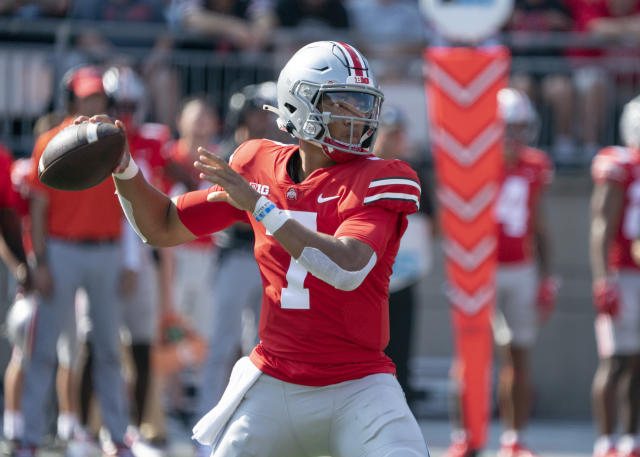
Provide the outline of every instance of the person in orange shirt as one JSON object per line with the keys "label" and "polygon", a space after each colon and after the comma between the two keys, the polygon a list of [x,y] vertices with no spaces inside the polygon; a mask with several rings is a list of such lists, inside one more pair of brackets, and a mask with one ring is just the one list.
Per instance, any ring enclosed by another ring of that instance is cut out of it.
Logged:
{"label": "person in orange shirt", "polygon": [[56,343],[62,329],[75,319],[73,304],[76,292],[81,287],[85,289],[89,298],[94,346],[94,376],[104,424],[113,440],[102,450],[106,456],[132,456],[130,448],[124,442],[129,417],[120,366],[119,339],[118,331],[121,319],[117,293],[121,261],[120,244],[122,217],[113,183],[109,180],[87,190],[70,193],[45,187],[38,179],[37,165],[47,144],[57,133],[70,124],[76,115],[104,113],[107,106],[102,80],[102,73],[98,68],[85,66],[70,71],[64,78],[63,89],[67,94],[69,116],[57,127],[41,135],[36,142],[33,154],[33,167],[28,178],[32,190],[31,205],[31,233],[35,260],[35,283],[40,295],[40,302],[37,308],[37,324],[33,329],[31,354],[25,365],[23,392],[24,438],[14,454],[23,457],[34,456],[43,434],[46,415],[43,409],[47,402],[49,381],[53,376],[56,359]]}

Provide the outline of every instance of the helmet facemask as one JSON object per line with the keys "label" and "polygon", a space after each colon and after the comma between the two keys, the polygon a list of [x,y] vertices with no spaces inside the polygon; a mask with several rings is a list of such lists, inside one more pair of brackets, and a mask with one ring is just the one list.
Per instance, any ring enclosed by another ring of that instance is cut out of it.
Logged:
{"label": "helmet facemask", "polygon": [[[369,155],[377,132],[380,109],[383,99],[382,93],[375,88],[356,85],[334,84],[318,84],[305,81],[301,81],[292,86],[292,95],[309,107],[307,119],[302,119],[300,131],[293,132],[295,136],[307,141],[320,145],[327,156],[337,162],[344,162],[360,156]],[[294,107],[285,105],[284,109],[290,110],[291,114],[295,117]]]}

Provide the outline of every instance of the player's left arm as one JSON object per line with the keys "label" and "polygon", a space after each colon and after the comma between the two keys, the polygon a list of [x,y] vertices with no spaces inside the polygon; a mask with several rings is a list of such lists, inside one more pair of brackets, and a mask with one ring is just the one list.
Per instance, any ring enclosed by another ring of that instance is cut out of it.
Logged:
{"label": "player's left arm", "polygon": [[213,202],[224,201],[238,208],[253,214],[256,220],[260,221],[289,254],[312,274],[335,287],[342,290],[353,290],[359,286],[376,263],[377,257],[373,248],[365,242],[350,236],[342,236],[336,237],[311,230],[291,218],[274,204],[254,190],[241,175],[236,172],[223,160],[201,148],[201,159],[194,165],[202,172],[201,177],[222,187],[223,191],[209,193],[207,200]]}
{"label": "player's left arm", "polygon": [[318,278],[339,289],[348,291],[356,289],[364,280],[376,263],[377,256],[373,248],[366,243],[355,238],[347,236],[336,237],[311,230],[293,219],[289,219],[272,235],[292,257],[308,271]]}

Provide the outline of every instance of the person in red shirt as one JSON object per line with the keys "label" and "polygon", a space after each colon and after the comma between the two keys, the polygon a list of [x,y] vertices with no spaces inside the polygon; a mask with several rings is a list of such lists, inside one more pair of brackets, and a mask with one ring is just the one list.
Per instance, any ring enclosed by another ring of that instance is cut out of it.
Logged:
{"label": "person in red shirt", "polygon": [[0,236],[5,246],[0,252],[0,256],[9,273],[14,277],[8,280],[3,293],[6,298],[15,293],[16,298],[7,313],[6,323],[8,339],[12,346],[11,357],[4,373],[4,389],[3,433],[9,442],[21,438],[24,428],[21,411],[21,397],[23,352],[27,350],[27,330],[32,314],[32,300],[23,299],[25,295],[31,295],[32,277],[28,265],[22,237],[21,220],[23,215],[20,196],[13,185],[11,177],[11,168],[13,161],[13,153],[0,142]]}
{"label": "person in red shirt", "polygon": [[21,221],[19,210],[19,198],[13,186],[11,179],[11,165],[13,161],[13,153],[0,142],[0,235],[7,247],[0,249],[0,257],[4,262],[17,281],[18,290],[23,292],[32,288],[32,276],[31,271],[28,267],[25,251],[22,240]]}
{"label": "person in red shirt", "polygon": [[[598,367],[593,380],[592,393],[593,414],[599,435],[594,446],[594,457],[610,457],[614,456],[635,457],[640,456],[640,444],[638,440],[638,421],[640,413],[638,400],[640,393],[640,268],[633,260],[631,252],[632,241],[640,237],[640,135],[640,97],[636,97],[625,105],[620,121],[620,131],[625,147],[607,147],[598,152],[592,163],[591,172],[595,183],[591,200],[590,254],[593,285],[593,296],[596,312],[595,328],[599,359]],[[624,399],[620,402],[624,419],[622,430],[624,435],[617,444],[614,437],[618,412],[617,403],[620,395]]]}
{"label": "person in red shirt", "polygon": [[37,308],[37,322],[47,324],[34,326],[31,353],[24,367],[23,401],[24,435],[21,446],[15,452],[22,457],[34,456],[44,431],[49,380],[53,378],[56,356],[56,343],[62,330],[75,321],[74,304],[76,291],[80,288],[86,289],[91,304],[90,311],[94,340],[95,376],[103,423],[116,444],[105,451],[109,456],[131,456],[130,447],[123,442],[128,420],[128,412],[120,364],[119,327],[121,319],[117,294],[121,260],[120,241],[122,225],[122,213],[117,200],[113,183],[109,179],[90,189],[71,193],[46,187],[38,180],[38,163],[47,144],[57,133],[70,124],[79,113],[93,114],[106,112],[107,102],[102,82],[102,71],[97,67],[85,66],[68,71],[63,80],[63,87],[68,103],[69,116],[57,127],[38,137],[32,154],[33,164],[28,179],[30,189],[31,235],[36,266],[35,274],[36,286],[40,294],[40,302]]}
{"label": "person in red shirt", "polygon": [[[212,235],[207,235],[172,250],[175,264],[174,269],[175,274],[173,301],[176,310],[187,319],[192,327],[208,340],[210,336],[212,283],[217,252]],[[216,113],[205,99],[196,97],[185,101],[178,117],[177,127],[181,137],[168,144],[165,150],[166,158],[180,168],[184,174],[189,175],[189,180],[172,180],[168,195],[172,196],[179,195],[189,190],[209,187],[208,182],[200,179],[198,170],[193,167],[193,162],[199,158],[198,147],[202,146],[217,154],[217,146],[212,142],[217,135],[219,119]]]}
{"label": "person in red shirt", "polygon": [[[169,250],[172,275],[170,279],[172,288],[169,309],[162,310],[165,316],[174,316],[183,321],[193,333],[193,337],[202,338],[208,346],[212,341],[213,332],[212,317],[217,306],[214,286],[217,256],[218,250],[212,235],[207,234],[193,241]],[[192,166],[199,156],[198,148],[202,146],[218,154],[218,147],[213,141],[218,136],[219,122],[218,115],[205,97],[195,96],[184,100],[177,118],[178,139],[167,144],[164,151],[167,162],[173,166],[167,168],[168,179],[164,189],[169,196],[177,196],[189,190],[209,187],[209,183],[199,177],[199,171]],[[188,434],[198,411],[197,399],[204,382],[203,360],[193,360],[189,367],[181,370],[166,379],[167,405],[172,416],[181,419],[175,421],[177,425],[186,427]],[[219,346],[233,348],[233,342],[224,339]]]}
{"label": "person in red shirt", "polygon": [[[128,219],[144,240],[153,245],[176,245],[222,229],[237,221],[250,222],[255,234],[255,253],[264,285],[260,323],[260,342],[249,356],[238,360],[221,401],[194,427],[194,437],[202,443],[212,445],[215,457],[245,454],[280,457],[309,455],[428,456],[427,446],[394,375],[394,364],[383,352],[389,340],[388,301],[389,279],[400,240],[407,226],[406,216],[417,211],[421,187],[415,173],[405,162],[381,160],[369,154],[375,138],[382,95],[364,57],[349,44],[325,41],[305,45],[287,62],[278,79],[278,108],[278,124],[300,140],[298,145],[285,145],[269,140],[250,140],[239,146],[228,163],[203,149],[196,165],[202,176],[215,186],[169,199],[146,182],[127,153],[113,177]],[[82,116],[77,123],[90,120]]]}
{"label": "person in red shirt", "polygon": [[498,346],[501,365],[498,388],[498,398],[501,419],[505,429],[501,438],[500,457],[524,457],[533,455],[522,443],[522,434],[529,416],[531,397],[531,376],[529,370],[529,352],[535,341],[539,325],[549,318],[555,305],[557,282],[551,274],[550,257],[550,235],[544,209],[544,195],[553,178],[553,168],[546,154],[542,151],[528,146],[536,141],[538,130],[538,118],[531,102],[523,92],[507,87],[498,93],[499,112],[506,124],[506,134],[504,146],[504,169],[500,193],[495,207],[498,224],[498,267],[496,277],[497,306],[494,321],[494,337]]}
{"label": "person in red shirt", "polygon": [[[133,426],[128,429],[129,437],[135,437],[134,454],[138,448],[151,448],[140,436],[139,429],[146,412],[148,400],[155,400],[150,394],[151,370],[151,347],[157,336],[159,319],[160,304],[162,300],[157,268],[152,247],[144,245],[123,218],[123,241],[122,276],[120,292],[123,308],[123,323],[129,335],[128,343],[135,371],[132,389],[132,412]],[[164,181],[166,160],[162,152],[170,137],[170,128],[163,124],[145,123],[148,95],[147,86],[134,68],[128,65],[122,64],[112,66],[106,69],[103,76],[104,87],[109,99],[109,112],[123,121],[127,129],[127,138],[131,153],[149,181],[158,187]],[[159,258],[164,257],[164,252],[158,251]]]}

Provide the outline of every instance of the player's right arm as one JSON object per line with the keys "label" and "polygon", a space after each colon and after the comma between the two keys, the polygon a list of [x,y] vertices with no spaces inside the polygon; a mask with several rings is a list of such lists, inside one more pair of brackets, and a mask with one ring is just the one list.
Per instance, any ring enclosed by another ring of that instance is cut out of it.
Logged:
{"label": "player's right arm", "polygon": [[[175,203],[167,196],[148,183],[142,174],[138,171],[133,178],[125,179],[114,174],[114,181],[121,204],[129,222],[134,229],[145,242],[155,246],[173,246],[194,240],[196,236],[188,230],[180,220]],[[116,173],[126,170],[132,160],[129,156],[121,165],[127,164],[120,169],[116,169]]]}
{"label": "player's right arm", "polygon": [[[176,204],[177,198],[173,200],[150,184],[139,170],[132,159],[127,142],[120,164],[114,171],[114,180],[118,196],[124,212],[131,225],[144,242],[156,246],[173,246],[194,240],[197,236],[184,225],[179,216]],[[124,130],[124,124],[119,121],[115,121],[104,115],[98,115],[89,119],[85,116],[78,117],[73,123],[92,122],[106,122],[111,123]]]}

